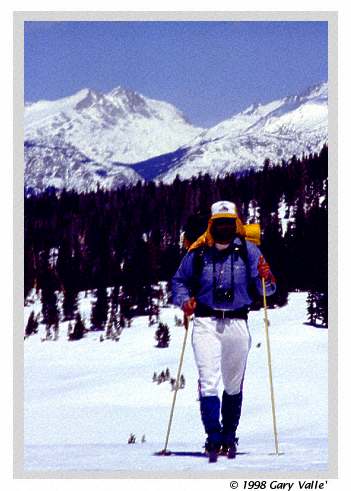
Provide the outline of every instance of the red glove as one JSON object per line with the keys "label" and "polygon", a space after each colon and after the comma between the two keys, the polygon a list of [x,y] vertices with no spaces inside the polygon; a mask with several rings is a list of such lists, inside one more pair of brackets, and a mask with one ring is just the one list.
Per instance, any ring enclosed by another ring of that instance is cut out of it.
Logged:
{"label": "red glove", "polygon": [[191,316],[194,312],[196,308],[197,304],[197,303],[194,297],[191,297],[190,299],[185,302],[184,303],[182,307],[182,308],[184,312],[187,316]]}
{"label": "red glove", "polygon": [[274,276],[270,270],[270,266],[269,265],[265,260],[263,256],[259,256],[258,267],[258,272],[260,277],[262,278],[267,282],[275,283],[276,281]]}

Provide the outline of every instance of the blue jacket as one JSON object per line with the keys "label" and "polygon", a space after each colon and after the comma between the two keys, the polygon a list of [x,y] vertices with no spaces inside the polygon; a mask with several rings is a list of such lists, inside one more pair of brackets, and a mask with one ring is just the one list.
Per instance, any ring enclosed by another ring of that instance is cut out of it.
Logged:
{"label": "blue jacket", "polygon": [[[234,310],[249,306],[252,302],[249,292],[248,276],[245,262],[240,255],[217,250],[215,246],[211,247],[205,247],[203,257],[203,266],[199,282],[199,288],[195,296],[197,301],[214,309],[225,310]],[[185,255],[172,281],[172,285],[173,303],[181,307],[193,294],[192,290],[193,274],[193,263],[196,252],[192,250]],[[262,286],[262,282],[258,274],[258,259],[262,254],[259,248],[251,242],[247,241],[247,248],[250,280],[255,286],[258,292],[263,296]],[[214,281],[219,288],[231,289],[234,293],[232,302],[216,303],[213,295],[214,289]],[[272,295],[276,290],[276,284],[266,282],[266,295]],[[241,244],[240,238],[235,238],[234,244]]]}

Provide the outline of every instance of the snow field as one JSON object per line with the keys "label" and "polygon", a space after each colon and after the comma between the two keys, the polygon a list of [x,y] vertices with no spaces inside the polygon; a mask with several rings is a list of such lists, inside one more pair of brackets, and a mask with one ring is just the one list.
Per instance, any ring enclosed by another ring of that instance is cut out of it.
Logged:
{"label": "snow field", "polygon": [[[152,382],[153,373],[169,368],[172,377],[176,377],[184,333],[183,328],[174,326],[174,315],[182,316],[179,308],[170,307],[161,309],[161,320],[169,325],[171,337],[169,349],[155,348],[155,326],[148,327],[147,317],[134,318],[131,328],[124,328],[119,343],[108,340],[99,342],[101,332],[90,332],[80,341],[68,342],[66,336],[68,322],[61,323],[59,341],[40,342],[44,329],[41,325],[41,332],[25,340],[24,378],[25,434],[25,469],[33,471],[64,470],[136,471],[149,472],[208,472],[207,459],[190,455],[179,455],[168,457],[154,457],[154,452],[163,449],[173,395],[169,382],[158,384]],[[222,458],[210,468],[212,473],[236,469],[273,472],[277,470],[300,471],[316,471],[327,470],[328,458],[327,330],[305,325],[307,293],[291,293],[288,306],[269,311],[271,346],[279,448],[285,454],[278,457],[269,454],[275,451],[273,432],[263,315],[263,311],[249,313],[249,325],[252,341],[245,378],[243,410],[238,435],[240,440],[239,451],[248,453],[232,461]],[[178,394],[168,448],[176,452],[201,452],[205,437],[200,418],[197,396],[197,374],[191,347],[191,332],[189,332],[182,372],[186,379],[186,386]],[[84,317],[89,317],[90,297],[81,299],[80,308]],[[137,443],[133,445],[126,444],[130,433],[136,434]],[[33,305],[25,308],[26,319]],[[34,305],[37,312],[41,307],[38,300]],[[147,443],[141,443],[141,437],[145,434]]]}

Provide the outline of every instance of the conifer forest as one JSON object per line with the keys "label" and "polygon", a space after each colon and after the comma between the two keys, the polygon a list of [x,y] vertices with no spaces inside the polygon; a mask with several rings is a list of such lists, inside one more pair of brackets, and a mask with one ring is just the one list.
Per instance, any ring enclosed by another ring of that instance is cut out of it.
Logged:
{"label": "conifer forest", "polygon": [[[66,320],[75,319],[77,295],[79,291],[96,290],[97,301],[94,306],[90,329],[103,329],[106,322],[108,305],[106,288],[112,288],[112,305],[120,304],[125,317],[150,313],[153,296],[157,295],[156,285],[161,281],[169,283],[185,253],[180,240],[181,234],[193,216],[203,217],[205,223],[209,215],[211,204],[218,200],[235,201],[245,223],[260,223],[262,232],[261,249],[277,280],[278,290],[268,301],[271,308],[286,304],[289,291],[308,291],[308,309],[305,322],[327,327],[328,244],[328,149],[325,145],[320,153],[297,158],[293,156],[290,161],[272,165],[266,160],[261,170],[228,175],[214,179],[206,174],[187,180],[176,179],[169,185],[152,181],[140,182],[133,186],[124,186],[117,189],[83,193],[51,189],[39,194],[26,194],[24,215],[24,299],[33,288],[41,291],[44,323],[51,324],[57,323],[56,292],[63,294],[63,308]],[[70,333],[73,339],[83,328],[78,326],[78,333]],[[32,318],[30,329],[35,330],[36,326]]]}

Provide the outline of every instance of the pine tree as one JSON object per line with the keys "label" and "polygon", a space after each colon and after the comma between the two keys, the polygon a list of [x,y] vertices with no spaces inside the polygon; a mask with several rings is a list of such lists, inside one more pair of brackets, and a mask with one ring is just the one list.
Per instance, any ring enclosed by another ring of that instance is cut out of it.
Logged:
{"label": "pine tree", "polygon": [[70,339],[70,335],[71,336],[73,331],[73,327],[71,322],[69,322],[67,331],[67,335],[68,339]]}
{"label": "pine tree", "polygon": [[35,286],[37,277],[36,264],[36,256],[34,250],[33,244],[27,233],[24,242],[24,299],[25,301],[31,289]]}
{"label": "pine tree", "polygon": [[95,304],[93,305],[91,317],[91,330],[104,330],[107,319],[108,313],[108,301],[106,289],[105,287],[99,287],[97,290],[97,295]]}
{"label": "pine tree", "polygon": [[38,332],[38,319],[39,318],[35,317],[34,311],[32,311],[29,317],[26,328],[25,329],[25,336],[27,337]]}
{"label": "pine tree", "polygon": [[59,324],[57,321],[57,323],[53,325],[53,333],[54,337],[53,340],[56,341],[58,340],[59,336]]}
{"label": "pine tree", "polygon": [[54,326],[58,326],[59,322],[59,312],[57,304],[57,298],[55,290],[55,280],[54,282],[53,277],[50,273],[44,286],[43,284],[42,295],[42,306],[43,322],[46,327],[46,340],[52,339],[52,334],[51,330],[54,329]]}
{"label": "pine tree", "polygon": [[106,339],[111,339],[113,335],[113,325],[110,319],[107,323],[105,334]]}
{"label": "pine tree", "polygon": [[308,321],[311,325],[318,327],[328,327],[328,310],[327,301],[328,297],[325,292],[308,291],[307,303]]}
{"label": "pine tree", "polygon": [[75,324],[73,330],[69,335],[69,340],[73,341],[74,340],[80,340],[84,335],[86,330],[83,321],[82,321],[80,313],[76,313],[76,319]]}
{"label": "pine tree", "polygon": [[[33,287],[47,291],[50,251],[59,250],[57,265],[52,261],[52,273],[57,274],[57,284],[53,290],[60,290],[62,284],[65,291],[75,287],[75,291],[89,290],[110,285],[124,285],[126,290],[125,306],[120,310],[128,318],[132,317],[131,307],[136,305],[139,314],[147,307],[151,287],[161,280],[169,283],[184,253],[179,244],[179,237],[191,215],[208,214],[211,203],[219,199],[233,200],[247,221],[251,203],[260,215],[259,220],[265,235],[273,231],[276,236],[275,243],[264,239],[264,251],[278,280],[278,290],[274,302],[279,304],[282,288],[318,292],[327,295],[327,233],[328,149],[325,145],[319,155],[292,158],[274,166],[267,160],[259,172],[251,170],[213,179],[207,174],[182,181],[178,178],[170,185],[146,182],[113,190],[84,193],[65,191],[59,195],[52,190],[25,197],[25,295]],[[271,217],[276,213],[283,196],[287,207],[294,208],[294,223],[289,225],[282,242],[276,233],[277,229]],[[71,301],[64,299],[64,315],[70,316],[66,303]],[[129,210],[133,210],[132,225]]]}
{"label": "pine tree", "polygon": [[316,299],[317,318],[320,322],[320,326],[326,328],[328,327],[328,296],[326,292],[318,292]]}
{"label": "pine tree", "polygon": [[119,298],[119,302],[120,310],[119,308],[120,320],[120,324],[122,328],[126,327],[128,321],[132,316],[132,312],[131,308],[132,306],[131,299],[125,292],[124,288],[122,286],[120,289]]}
{"label": "pine tree", "polygon": [[151,326],[155,323],[159,322],[159,319],[160,309],[158,305],[154,303],[154,300],[150,295],[149,300],[149,306],[148,308],[149,314],[148,318],[149,326]]}
{"label": "pine tree", "polygon": [[314,292],[310,291],[308,292],[307,301],[307,310],[308,316],[307,314],[308,322],[312,325],[316,325],[317,314],[316,295]]}
{"label": "pine tree", "polygon": [[157,342],[157,347],[164,348],[168,347],[169,346],[170,338],[169,328],[168,328],[167,324],[160,322],[155,334],[155,338]]}
{"label": "pine tree", "polygon": [[112,290],[111,297],[110,295],[111,307],[111,311],[116,312],[116,313],[119,311],[120,297],[121,288],[120,285],[115,285]]}
{"label": "pine tree", "polygon": [[[281,225],[278,214],[278,210],[277,212],[272,213],[263,234],[261,249],[265,258],[269,264],[272,271],[277,281],[278,288],[274,295],[267,297],[267,302],[268,306],[272,306],[276,305],[281,306],[286,305],[288,300],[288,287],[285,274],[287,258],[286,249]],[[262,306],[262,298],[260,298],[257,303],[260,309]]]}
{"label": "pine tree", "polygon": [[69,286],[64,289],[64,298],[62,306],[63,306],[64,320],[71,320],[75,318],[75,315],[78,309],[78,293],[76,289],[70,286]]}
{"label": "pine tree", "polygon": [[118,342],[121,332],[119,319],[119,315],[117,311],[118,308],[116,304],[113,300],[113,292],[111,296],[110,308],[105,335],[106,339],[110,339]]}

